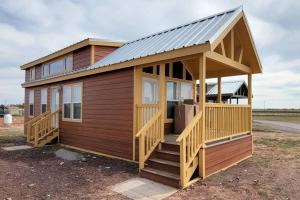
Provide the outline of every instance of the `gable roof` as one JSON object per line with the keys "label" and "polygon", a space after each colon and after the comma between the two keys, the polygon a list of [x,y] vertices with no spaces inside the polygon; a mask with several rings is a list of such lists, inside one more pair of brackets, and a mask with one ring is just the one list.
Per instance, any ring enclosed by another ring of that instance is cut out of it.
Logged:
{"label": "gable roof", "polygon": [[103,59],[97,62],[89,68],[95,68],[107,66],[123,62],[145,57],[165,52],[172,51],[178,49],[209,43],[211,44],[225,29],[242,11],[241,5],[240,7],[216,14],[185,24],[169,29],[132,41],[125,44],[120,48],[116,50]]}
{"label": "gable roof", "polygon": [[[245,81],[226,81],[222,82],[221,91],[222,95],[233,95],[241,88],[244,83],[247,88],[247,83],[246,85]],[[216,96],[218,93],[218,87],[217,83],[211,83],[209,84],[214,85],[210,88],[211,89],[207,91],[206,95],[209,96]]]}
{"label": "gable roof", "polygon": [[98,39],[92,38],[88,38],[76,43],[75,43],[57,51],[45,56],[38,59],[25,64],[21,66],[21,69],[25,69],[42,63],[58,57],[71,52],[80,48],[90,45],[97,45],[115,47],[119,47],[123,45],[124,43]]}

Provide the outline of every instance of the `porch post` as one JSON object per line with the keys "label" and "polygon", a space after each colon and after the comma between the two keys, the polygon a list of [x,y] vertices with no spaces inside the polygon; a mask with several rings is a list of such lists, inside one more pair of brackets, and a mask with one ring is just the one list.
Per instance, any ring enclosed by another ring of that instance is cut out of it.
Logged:
{"label": "porch post", "polygon": [[206,77],[206,58],[205,53],[204,53],[200,55],[199,60],[199,111],[202,111],[202,143],[203,145],[199,153],[199,173],[202,178],[205,178],[206,174],[205,169],[205,111],[206,89],[205,81]]}
{"label": "porch post", "polygon": [[161,116],[161,133],[162,141],[164,141],[164,129],[165,115],[166,111],[165,113],[166,89],[165,72],[165,64],[163,63],[164,64],[160,64],[160,68],[159,69],[160,73],[159,78],[159,85],[160,89],[159,96],[159,107],[162,115]]}
{"label": "porch post", "polygon": [[218,77],[218,92],[217,99],[217,103],[221,103],[222,101],[221,85],[221,77]]}
{"label": "porch post", "polygon": [[250,134],[252,138],[252,155],[253,153],[253,140],[252,125],[252,74],[248,74],[248,97],[249,113],[249,122]]}
{"label": "porch post", "polygon": [[250,130],[251,136],[252,134],[252,74],[248,74],[248,105],[250,106],[249,110],[250,108],[249,115],[250,115],[249,118]]}

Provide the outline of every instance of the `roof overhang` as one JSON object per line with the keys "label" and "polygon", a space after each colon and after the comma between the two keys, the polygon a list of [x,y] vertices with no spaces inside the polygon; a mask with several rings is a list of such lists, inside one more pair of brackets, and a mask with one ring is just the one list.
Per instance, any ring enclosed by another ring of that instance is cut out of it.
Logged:
{"label": "roof overhang", "polygon": [[96,39],[88,38],[86,39],[59,50],[46,56],[40,58],[31,62],[25,64],[21,66],[22,71],[23,70],[34,66],[53,59],[58,57],[64,55],[81,48],[90,45],[108,46],[111,47],[120,47],[125,43],[119,42],[107,41]]}
{"label": "roof overhang", "polygon": [[59,76],[27,83],[22,83],[22,87],[26,88],[27,87],[32,87],[40,85],[48,84],[56,82],[68,80],[96,74],[126,68],[136,66],[151,65],[155,63],[166,63],[172,61],[180,60],[185,59],[190,59],[197,56],[204,52],[210,51],[211,47],[209,43],[204,43],[206,44],[192,46],[171,51],[161,53],[145,57],[135,59],[115,64],[108,66],[95,68],[87,70],[79,71],[75,71],[67,74],[63,74]]}

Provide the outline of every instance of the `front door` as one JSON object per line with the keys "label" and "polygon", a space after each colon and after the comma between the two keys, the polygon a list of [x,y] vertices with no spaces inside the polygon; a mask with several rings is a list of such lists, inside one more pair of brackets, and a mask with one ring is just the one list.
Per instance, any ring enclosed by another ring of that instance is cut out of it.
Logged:
{"label": "front door", "polygon": [[[59,111],[59,88],[52,88],[51,95],[51,113],[53,113],[57,111],[58,109]],[[52,118],[52,126],[53,128],[57,128],[58,126],[59,118],[58,116],[60,115],[56,114],[58,115],[53,115]]]}

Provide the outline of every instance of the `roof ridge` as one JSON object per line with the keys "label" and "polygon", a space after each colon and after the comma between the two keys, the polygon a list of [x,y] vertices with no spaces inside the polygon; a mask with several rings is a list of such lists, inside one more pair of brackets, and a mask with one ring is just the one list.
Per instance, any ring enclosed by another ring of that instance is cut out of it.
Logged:
{"label": "roof ridge", "polygon": [[236,11],[240,9],[242,9],[242,5],[239,6],[235,8],[224,11],[211,15],[198,19],[195,20],[190,22],[175,26],[158,32],[146,35],[138,39],[133,40],[125,43],[124,45],[127,45],[144,39],[149,38],[153,36],[168,32],[172,30],[181,28],[189,25],[192,24],[200,22],[214,17],[217,16],[225,14]]}

